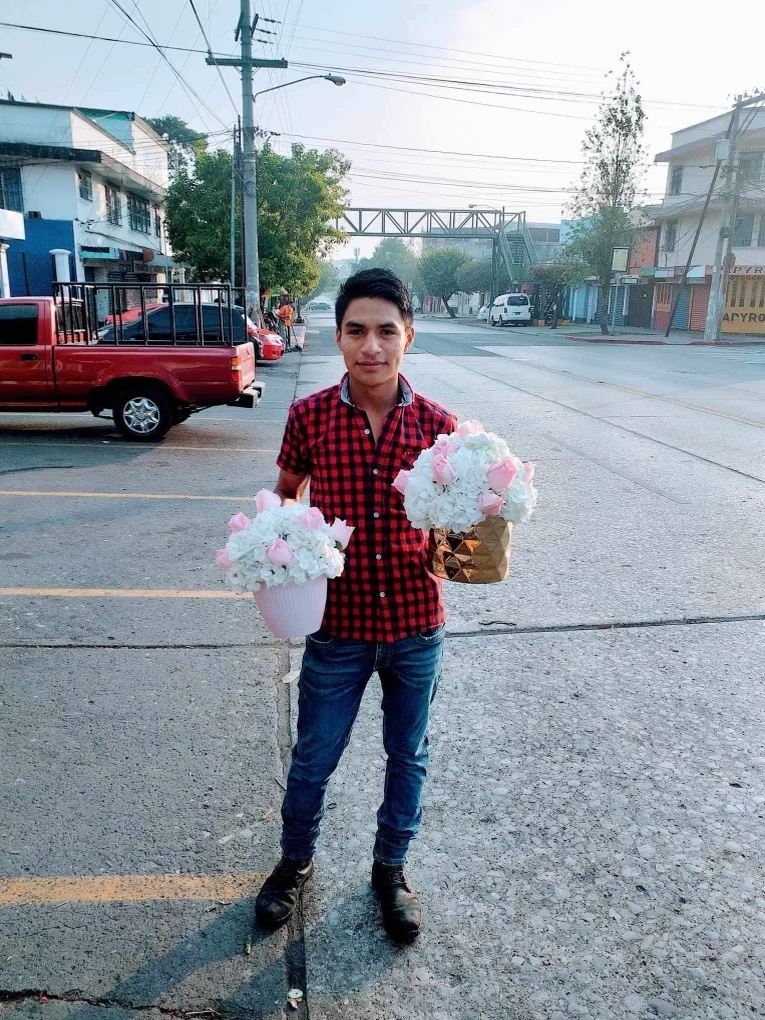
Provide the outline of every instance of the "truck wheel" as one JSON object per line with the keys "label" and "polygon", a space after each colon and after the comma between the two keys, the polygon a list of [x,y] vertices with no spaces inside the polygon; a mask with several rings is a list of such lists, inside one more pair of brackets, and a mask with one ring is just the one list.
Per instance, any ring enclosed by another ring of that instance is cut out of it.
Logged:
{"label": "truck wheel", "polygon": [[162,392],[149,386],[135,386],[121,392],[116,399],[112,410],[115,425],[118,431],[129,440],[145,442],[157,441],[163,438],[173,423],[172,411],[168,400]]}

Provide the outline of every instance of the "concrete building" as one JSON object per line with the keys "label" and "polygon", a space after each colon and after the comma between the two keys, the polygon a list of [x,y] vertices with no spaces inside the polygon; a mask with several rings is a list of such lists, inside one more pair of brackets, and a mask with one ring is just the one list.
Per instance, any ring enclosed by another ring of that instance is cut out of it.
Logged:
{"label": "concrete building", "polygon": [[[7,257],[11,292],[15,295],[49,293],[57,274],[52,249],[68,251],[71,279],[104,283],[150,283],[165,280],[172,263],[168,250],[163,207],[168,183],[168,144],[135,113],[0,100],[0,208],[24,213],[26,238],[10,242]],[[66,257],[58,259],[59,272],[66,271]]]}
{"label": "concrete building", "polygon": [[[665,196],[661,205],[650,210],[660,231],[655,269],[654,326],[661,329],[666,327],[674,297],[688,259],[692,242],[715,168],[717,142],[726,135],[731,113],[727,113],[673,133],[671,148],[656,155],[655,162],[668,164]],[[733,183],[738,196],[735,224],[732,236],[732,251],[735,261],[728,284],[723,331],[765,333],[765,109],[744,109],[741,115],[741,126],[737,139],[738,155]],[[721,226],[722,192],[726,184],[721,173],[716,185],[693,258],[688,284],[680,294],[673,320],[674,328],[699,330],[704,329],[716,243]]]}

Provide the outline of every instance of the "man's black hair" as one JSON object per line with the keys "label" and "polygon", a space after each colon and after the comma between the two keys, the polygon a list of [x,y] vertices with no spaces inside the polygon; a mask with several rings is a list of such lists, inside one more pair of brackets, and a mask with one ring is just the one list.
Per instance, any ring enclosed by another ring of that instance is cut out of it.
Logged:
{"label": "man's black hair", "polygon": [[341,285],[335,305],[336,326],[340,328],[349,304],[354,300],[360,298],[380,298],[390,302],[398,308],[405,324],[411,326],[413,319],[413,310],[410,296],[404,284],[396,274],[386,268],[373,268],[360,271],[350,277]]}

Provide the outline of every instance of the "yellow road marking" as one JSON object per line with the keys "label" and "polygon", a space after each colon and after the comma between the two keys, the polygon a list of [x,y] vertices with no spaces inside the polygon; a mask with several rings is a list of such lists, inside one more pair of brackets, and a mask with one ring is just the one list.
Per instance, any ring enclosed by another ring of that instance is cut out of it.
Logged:
{"label": "yellow road marking", "polygon": [[58,904],[66,903],[133,902],[152,900],[233,900],[253,895],[265,878],[267,873],[253,872],[244,873],[71,876],[10,878],[0,878],[0,907]]}
{"label": "yellow road marking", "polygon": [[241,502],[251,500],[252,496],[215,496],[207,495],[173,494],[135,493],[124,492],[120,493],[87,491],[0,490],[0,496],[58,498],[62,497],[73,498],[122,499],[194,500],[199,501],[224,501]]}
{"label": "yellow road marking", "polygon": [[[115,442],[114,444],[101,440],[94,442],[87,441],[79,442],[71,442],[41,441],[36,443],[25,441],[8,441],[0,440],[0,446],[39,446],[46,449],[50,447],[62,447],[88,449],[109,445],[114,449],[118,449],[134,453],[138,452],[137,447]],[[145,451],[157,450],[163,453],[178,451],[229,453],[260,453],[277,454],[279,449],[191,446],[160,444],[147,445],[141,448]],[[41,431],[40,435],[45,435]]]}
{"label": "yellow road marking", "polygon": [[202,589],[133,589],[45,587],[30,587],[10,586],[0,588],[0,596],[20,596],[33,597],[37,596],[70,597],[131,598],[181,598],[204,599],[238,599],[250,597],[246,594],[225,589],[206,590]]}

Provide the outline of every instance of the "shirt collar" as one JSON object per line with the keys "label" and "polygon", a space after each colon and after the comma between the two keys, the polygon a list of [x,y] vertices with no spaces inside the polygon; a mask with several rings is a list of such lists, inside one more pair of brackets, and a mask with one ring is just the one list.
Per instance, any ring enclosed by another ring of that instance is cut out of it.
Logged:
{"label": "shirt collar", "polygon": [[[396,406],[403,407],[413,404],[413,391],[407,380],[401,375],[399,375],[399,383],[401,394],[401,399]],[[346,373],[341,380],[339,398],[342,402],[349,406],[354,407],[349,396],[349,375]]]}

